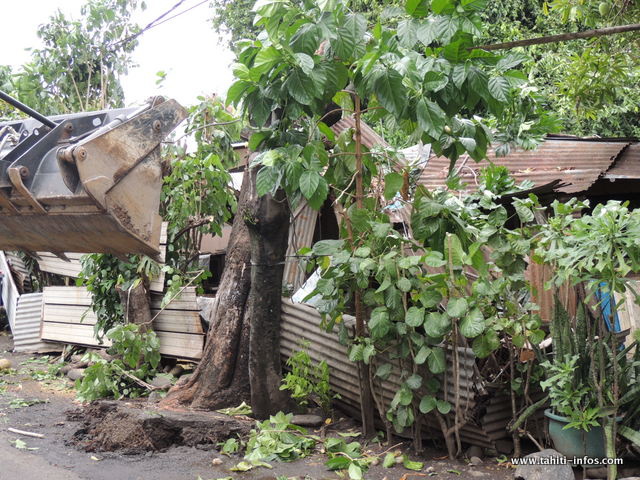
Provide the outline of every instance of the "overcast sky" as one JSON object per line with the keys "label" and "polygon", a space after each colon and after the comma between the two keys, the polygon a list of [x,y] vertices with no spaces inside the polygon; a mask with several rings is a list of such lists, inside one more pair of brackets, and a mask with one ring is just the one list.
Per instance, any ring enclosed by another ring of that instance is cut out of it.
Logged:
{"label": "overcast sky", "polygon": [[[123,82],[127,104],[138,103],[152,95],[160,93],[176,99],[184,105],[194,104],[198,95],[216,93],[224,95],[232,80],[232,74],[229,67],[233,60],[233,54],[219,40],[211,25],[212,11],[207,2],[146,32],[139,39],[139,44],[134,53],[134,60],[139,66],[131,70]],[[45,22],[58,8],[75,19],[80,19],[80,7],[85,0],[19,0],[14,2],[5,2],[2,15],[3,21],[0,30],[0,64],[19,66],[30,58],[25,48],[41,46],[36,33],[37,26]],[[135,14],[134,20],[143,27],[173,6],[177,0],[147,0],[147,10]],[[156,84],[158,70],[167,72],[167,77],[160,92]],[[195,5],[202,0],[187,0],[169,16]]]}

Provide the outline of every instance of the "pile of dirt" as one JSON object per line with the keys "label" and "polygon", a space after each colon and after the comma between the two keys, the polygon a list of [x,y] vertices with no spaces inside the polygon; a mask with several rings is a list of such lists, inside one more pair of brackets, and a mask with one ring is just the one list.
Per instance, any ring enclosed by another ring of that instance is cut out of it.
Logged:
{"label": "pile of dirt", "polygon": [[87,451],[117,451],[128,454],[136,454],[152,451],[162,451],[172,446],[187,446],[205,449],[213,449],[219,442],[223,442],[232,437],[247,435],[253,426],[253,420],[242,418],[232,417],[212,412],[177,411],[149,408],[148,404],[132,405],[114,401],[98,401],[80,409],[69,412],[67,416],[69,420],[82,422],[83,426],[75,432],[72,442]]}

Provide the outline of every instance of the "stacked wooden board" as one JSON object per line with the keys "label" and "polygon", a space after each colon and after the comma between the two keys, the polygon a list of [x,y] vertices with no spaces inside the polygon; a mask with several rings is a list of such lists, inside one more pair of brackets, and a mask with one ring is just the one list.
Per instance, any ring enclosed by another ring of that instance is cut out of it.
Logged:
{"label": "stacked wooden board", "polygon": [[[45,341],[67,343],[88,346],[109,346],[109,341],[105,337],[101,342],[93,335],[97,317],[91,309],[91,295],[85,287],[45,287],[41,338]],[[205,332],[202,326],[197,305],[195,288],[187,288],[165,308],[161,309],[161,295],[153,296],[152,303],[153,328],[160,341],[160,352],[165,355],[194,360],[201,359],[205,338]]]}

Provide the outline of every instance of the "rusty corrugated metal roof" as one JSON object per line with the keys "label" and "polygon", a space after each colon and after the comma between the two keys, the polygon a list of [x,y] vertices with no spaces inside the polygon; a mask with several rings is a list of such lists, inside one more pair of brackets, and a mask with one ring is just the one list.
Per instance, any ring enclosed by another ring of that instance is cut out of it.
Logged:
{"label": "rusty corrugated metal roof", "polygon": [[605,178],[613,180],[618,179],[640,179],[640,143],[635,143],[628,146],[622,153],[619,158],[609,170],[605,173]]}
{"label": "rusty corrugated metal roof", "polygon": [[[557,191],[565,193],[577,193],[587,190],[603,173],[607,171],[629,142],[548,139],[535,150],[515,150],[505,157],[497,157],[491,148],[487,153],[487,158],[495,164],[507,167],[518,183],[527,180],[533,181],[535,185],[543,185],[560,179],[564,185],[558,186]],[[419,183],[429,188],[445,187],[449,169],[449,159],[445,157],[431,156],[420,176]],[[477,187],[479,170],[489,164],[488,160],[477,162],[466,156],[458,160],[456,167],[462,180],[467,184],[463,191],[473,191]]]}
{"label": "rusty corrugated metal roof", "polygon": [[[370,149],[375,146],[379,146],[385,148],[390,148],[389,144],[368,125],[363,120],[361,123],[361,130],[362,144]],[[330,127],[336,135],[337,135],[350,128],[355,129],[355,120],[353,116],[349,117],[343,118]]]}

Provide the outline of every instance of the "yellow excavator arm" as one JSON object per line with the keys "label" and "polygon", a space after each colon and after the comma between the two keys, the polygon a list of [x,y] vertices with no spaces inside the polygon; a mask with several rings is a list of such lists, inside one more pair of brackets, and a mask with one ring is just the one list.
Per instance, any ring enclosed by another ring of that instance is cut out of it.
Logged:
{"label": "yellow excavator arm", "polygon": [[0,123],[0,250],[49,251],[63,256],[63,252],[130,254],[137,253],[153,256],[158,255],[161,221],[158,214],[162,184],[161,142],[188,114],[176,101],[154,97],[143,108],[111,110],[45,117],[0,91],[0,97],[30,115],[29,119]]}

